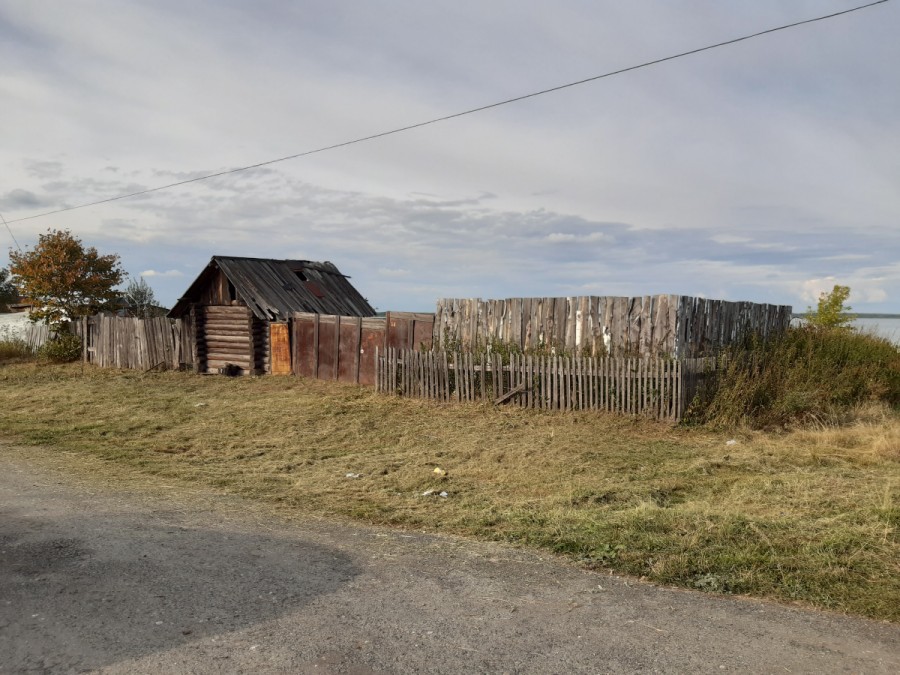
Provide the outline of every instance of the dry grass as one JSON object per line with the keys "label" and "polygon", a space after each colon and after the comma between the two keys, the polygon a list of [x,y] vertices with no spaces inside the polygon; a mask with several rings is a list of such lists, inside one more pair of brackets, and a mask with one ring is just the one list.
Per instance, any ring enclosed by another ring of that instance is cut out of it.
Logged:
{"label": "dry grass", "polygon": [[[592,564],[696,589],[771,597],[896,621],[900,620],[900,420],[881,408],[867,410],[856,426],[779,434],[745,432],[729,446],[725,435],[591,413],[545,413],[508,408],[444,405],[374,395],[368,390],[290,378],[224,378],[165,373],[145,375],[63,366],[13,364],[0,367],[0,422],[5,434],[25,442],[47,445],[123,463],[152,474],[187,479],[308,513],[502,540],[550,549]],[[446,498],[421,493],[433,489],[450,493]],[[445,478],[434,474],[435,466],[447,471]]]}
{"label": "dry grass", "polygon": [[21,362],[31,360],[33,357],[24,341],[16,338],[11,338],[3,332],[0,332],[0,362]]}

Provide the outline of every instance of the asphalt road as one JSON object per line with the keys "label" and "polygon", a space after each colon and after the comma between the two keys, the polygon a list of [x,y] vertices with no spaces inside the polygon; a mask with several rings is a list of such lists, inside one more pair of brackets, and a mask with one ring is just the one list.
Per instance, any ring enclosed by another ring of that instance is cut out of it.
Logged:
{"label": "asphalt road", "polygon": [[760,602],[657,587],[630,579],[583,571],[548,556],[452,538],[315,521],[292,522],[240,499],[153,478],[92,478],[66,470],[66,457],[0,443],[0,672],[216,673],[531,672],[900,673],[900,626]]}

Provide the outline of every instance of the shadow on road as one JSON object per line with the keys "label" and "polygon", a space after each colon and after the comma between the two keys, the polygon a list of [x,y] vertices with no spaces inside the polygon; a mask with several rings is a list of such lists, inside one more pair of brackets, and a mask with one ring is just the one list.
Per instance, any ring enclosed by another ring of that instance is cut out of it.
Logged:
{"label": "shadow on road", "polygon": [[178,646],[199,638],[226,634],[288,613],[320,596],[331,593],[359,573],[348,557],[335,550],[275,534],[259,534],[225,527],[221,530],[180,525],[179,517],[160,518],[137,514],[44,518],[0,511],[0,653],[5,667],[12,671],[91,669]]}

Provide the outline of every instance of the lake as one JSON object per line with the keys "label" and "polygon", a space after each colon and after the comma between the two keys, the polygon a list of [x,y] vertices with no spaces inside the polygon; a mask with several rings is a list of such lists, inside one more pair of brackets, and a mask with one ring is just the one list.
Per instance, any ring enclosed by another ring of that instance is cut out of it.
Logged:
{"label": "lake", "polygon": [[[857,318],[852,324],[853,327],[863,331],[870,331],[895,343],[900,345],[900,316],[892,316],[894,317],[874,318]],[[803,321],[798,316],[792,319],[792,325],[798,325]]]}
{"label": "lake", "polygon": [[853,322],[853,326],[861,330],[866,331],[870,330],[881,336],[890,340],[896,344],[900,344],[900,317],[891,317],[887,318],[858,318]]}

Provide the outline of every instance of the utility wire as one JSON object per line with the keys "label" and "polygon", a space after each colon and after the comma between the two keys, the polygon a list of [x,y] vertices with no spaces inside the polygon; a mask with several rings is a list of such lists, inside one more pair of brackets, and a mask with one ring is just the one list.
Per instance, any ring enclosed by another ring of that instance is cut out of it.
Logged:
{"label": "utility wire", "polygon": [[0,212],[0,218],[3,222],[7,230],[20,253],[22,252],[22,249],[9,226],[9,224]]}
{"label": "utility wire", "polygon": [[478,107],[413,124],[335,144],[253,164],[212,173],[189,179],[95,201],[14,219],[8,222],[18,222],[130,198],[193,183],[262,167],[373,140],[503,106],[644,68],[702,52],[730,45],[780,31],[837,17],[885,3],[890,0],[877,0],[870,3],[845,10],[768,29],[725,41],[709,45],[613,71]]}

